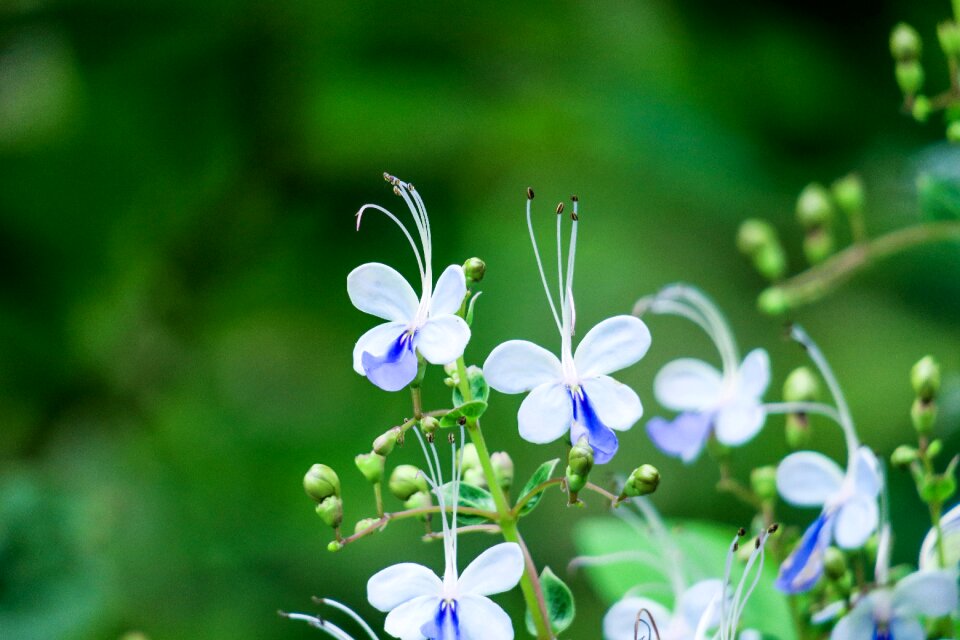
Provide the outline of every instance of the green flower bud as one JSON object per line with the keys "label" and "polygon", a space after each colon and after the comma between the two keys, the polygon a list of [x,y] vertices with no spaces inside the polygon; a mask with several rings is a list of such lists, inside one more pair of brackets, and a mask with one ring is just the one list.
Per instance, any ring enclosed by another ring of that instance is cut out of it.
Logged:
{"label": "green flower bud", "polygon": [[901,445],[895,449],[891,455],[891,463],[894,467],[901,468],[908,468],[918,457],[918,451],[913,447],[906,445]]}
{"label": "green flower bud", "polygon": [[429,488],[425,478],[419,469],[413,465],[403,464],[394,468],[388,482],[388,487],[391,493],[398,499],[402,501],[408,500],[414,493],[421,492],[427,492]]}
{"label": "green flower bud", "polygon": [[831,187],[831,192],[835,201],[842,210],[847,214],[855,214],[863,211],[865,204],[865,192],[862,180],[858,174],[852,173],[835,181]]}
{"label": "green flower bud", "polygon": [[[418,492],[411,495],[403,504],[405,509],[417,509],[429,507],[433,505],[431,495],[427,492]],[[430,521],[431,513],[426,513],[419,517],[424,521]]]}
{"label": "green flower bud", "polygon": [[480,468],[472,468],[463,470],[462,479],[464,483],[483,488],[487,488],[487,482],[483,470]]}
{"label": "green flower bud", "polygon": [[788,376],[784,383],[783,390],[783,397],[786,402],[803,402],[816,400],[819,394],[819,381],[817,377],[809,367],[802,366],[793,370]]}
{"label": "green flower bud", "polygon": [[778,241],[776,230],[768,221],[760,219],[752,218],[743,221],[739,228],[737,236],[737,246],[739,251],[746,256],[753,256],[760,250],[767,245]]}
{"label": "green flower bud", "polygon": [[960,119],[949,123],[947,127],[946,133],[946,137],[949,142],[954,143],[960,143]]}
{"label": "green flower bud", "polygon": [[890,50],[892,55],[895,60],[900,61],[919,57],[921,52],[921,40],[919,35],[915,29],[908,24],[901,22],[896,25],[891,32],[890,41]]}
{"label": "green flower bud", "polygon": [[358,469],[369,482],[374,484],[378,483],[382,480],[385,463],[385,458],[375,452],[364,454],[360,454],[355,457],[355,463]]}
{"label": "green flower bud", "polygon": [[908,96],[915,95],[922,88],[924,79],[924,72],[920,63],[916,60],[900,61],[895,65],[895,74],[898,85],[903,93]]}
{"label": "green flower bud", "polygon": [[461,454],[461,464],[464,471],[471,469],[482,469],[482,467],[476,447],[473,443],[467,443],[462,447]]}
{"label": "green flower bud", "polygon": [[917,95],[914,99],[911,111],[912,116],[918,123],[925,123],[929,117],[932,111],[932,106],[928,97],[924,95]]}
{"label": "green flower bud", "polygon": [[911,383],[914,391],[919,399],[929,402],[935,398],[939,390],[941,382],[940,365],[933,356],[927,355],[918,361],[911,369]]}
{"label": "green flower bud", "polygon": [[594,453],[592,448],[589,444],[587,437],[583,435],[571,449],[568,454],[568,465],[573,473],[585,478],[589,475],[594,463]]}
{"label": "green flower bud", "polygon": [[389,455],[393,450],[403,433],[401,427],[394,427],[379,436],[374,440],[372,448],[374,452],[384,457]]}
{"label": "green flower bud", "polygon": [[437,418],[430,416],[426,416],[420,420],[420,430],[430,439],[434,437],[434,435],[440,426],[439,420]]}
{"label": "green flower bud", "polygon": [[938,439],[934,439],[928,444],[926,452],[927,456],[932,459],[937,457],[943,450],[943,444],[942,440]]}
{"label": "green flower bud", "polygon": [[805,449],[808,445],[811,437],[811,431],[806,414],[787,414],[785,425],[785,436],[788,446],[793,450]]}
{"label": "green flower bud", "polygon": [[316,512],[327,525],[335,529],[339,527],[343,518],[342,501],[340,497],[331,495],[321,502],[316,507]]}
{"label": "green flower bud", "polygon": [[342,549],[343,545],[341,542],[335,540],[328,543],[327,550],[330,552],[336,552]]}
{"label": "green flower bud", "polygon": [[655,492],[659,485],[660,481],[660,474],[657,468],[648,464],[644,464],[633,471],[628,478],[624,487],[623,492],[621,497],[633,497],[647,495]]}
{"label": "green flower bud", "polygon": [[763,248],[754,256],[753,263],[754,267],[761,276],[769,280],[774,281],[782,278],[787,269],[787,262],[786,255],[779,243],[775,245],[769,245]]}
{"label": "green flower bud", "polygon": [[834,245],[834,238],[832,233],[824,227],[810,230],[805,236],[803,243],[803,248],[805,256],[810,264],[818,264],[827,258],[833,253]]}
{"label": "green flower bud", "polygon": [[764,501],[774,500],[777,496],[776,477],[776,468],[772,466],[763,466],[752,470],[750,477],[751,487],[756,496]]}
{"label": "green flower bud", "polygon": [[357,522],[354,528],[354,534],[359,533],[377,525],[381,521],[376,518],[364,518]]}
{"label": "green flower bud", "polygon": [[494,452],[491,456],[491,462],[497,483],[503,491],[507,492],[512,485],[514,478],[514,465],[509,455],[505,452]]}
{"label": "green flower bud", "polygon": [[831,546],[826,549],[824,556],[824,568],[828,577],[833,580],[838,580],[844,576],[847,572],[847,563],[845,555],[840,549]]}
{"label": "green flower bud", "polygon": [[935,403],[931,402],[924,402],[921,398],[916,398],[911,408],[911,419],[914,427],[918,434],[923,435],[928,435],[932,432],[937,413],[937,408]]}
{"label": "green flower bud", "polygon": [[774,316],[783,314],[791,308],[791,304],[785,289],[775,286],[765,289],[760,295],[757,302],[758,308],[763,314]]}
{"label": "green flower bud", "polygon": [[833,207],[828,190],[819,183],[809,183],[801,192],[796,203],[796,214],[798,222],[806,229],[828,225],[833,219]]}
{"label": "green flower bud", "polygon": [[486,272],[486,265],[484,261],[476,257],[472,257],[464,263],[463,268],[468,284],[481,282]]}
{"label": "green flower bud", "polygon": [[304,477],[303,482],[304,488],[308,496],[318,503],[331,496],[340,496],[340,482],[338,476],[329,466],[320,463],[312,465]]}
{"label": "green flower bud", "polygon": [[947,57],[955,58],[960,56],[960,25],[952,21],[946,21],[939,24],[937,28],[938,39],[942,50]]}
{"label": "green flower bud", "polygon": [[587,478],[574,473],[568,465],[565,472],[568,491],[572,496],[583,490],[587,482]]}

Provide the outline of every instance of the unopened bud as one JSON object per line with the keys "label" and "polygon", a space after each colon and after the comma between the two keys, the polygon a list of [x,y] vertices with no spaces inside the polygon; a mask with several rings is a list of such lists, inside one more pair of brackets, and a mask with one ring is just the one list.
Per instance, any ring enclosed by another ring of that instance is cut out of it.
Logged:
{"label": "unopened bud", "polygon": [[918,123],[925,123],[928,119],[932,111],[932,105],[928,97],[924,95],[917,95],[914,99],[911,111],[912,116]]}
{"label": "unopened bud", "polygon": [[940,366],[933,356],[927,355],[918,361],[911,369],[911,383],[914,391],[918,398],[925,401],[933,400],[939,391],[941,381]]}
{"label": "unopened bud", "polygon": [[462,446],[460,457],[460,463],[464,471],[471,469],[482,469],[482,467],[476,447],[473,443],[467,443]]}
{"label": "unopened bud", "polygon": [[393,450],[403,432],[400,427],[394,427],[379,436],[374,440],[372,449],[376,453],[384,457],[389,455]]}
{"label": "unopened bud", "polygon": [[759,219],[748,219],[741,224],[737,237],[737,247],[745,255],[751,258],[755,268],[764,277],[770,280],[780,279],[786,271],[786,256],[778,237],[775,229],[769,222]]}
{"label": "unopened bud", "polygon": [[754,267],[761,276],[768,280],[774,281],[783,277],[787,269],[787,264],[786,255],[781,246],[778,244],[768,246],[763,248],[754,255],[753,260]]}
{"label": "unopened bud", "polygon": [[360,454],[355,457],[355,463],[358,469],[367,480],[369,482],[374,484],[378,483],[382,480],[385,463],[385,458],[375,452],[364,454]]}
{"label": "unopened bud", "polygon": [[761,501],[769,501],[775,499],[777,495],[776,478],[776,468],[772,466],[763,466],[753,470],[750,475],[751,487],[754,493]]}
{"label": "unopened bud", "polygon": [[764,314],[774,316],[784,314],[791,306],[789,296],[783,288],[775,286],[765,289],[759,296],[757,302],[758,309]]}
{"label": "unopened bud", "polygon": [[799,450],[804,449],[808,446],[811,436],[811,429],[806,414],[787,414],[785,424],[785,436],[788,446],[793,450]]}
{"label": "unopened bud", "polygon": [[831,546],[826,549],[824,556],[824,568],[828,577],[833,580],[838,580],[844,576],[847,572],[847,563],[845,555],[841,550],[836,547]]}
{"label": "unopened bud", "polygon": [[342,549],[343,545],[342,543],[336,540],[332,540],[327,546],[327,550],[330,552],[336,552]]}
{"label": "unopened bud", "polygon": [[502,451],[491,454],[491,463],[497,483],[504,492],[509,491],[514,479],[514,464],[508,453]]}
{"label": "unopened bud", "polygon": [[919,35],[915,29],[908,24],[901,22],[896,25],[891,32],[890,41],[890,50],[894,59],[898,61],[910,59],[914,59],[920,56],[921,50],[921,40]]}
{"label": "unopened bud", "polygon": [[815,400],[819,394],[819,383],[818,379],[811,369],[805,366],[801,366],[793,370],[788,376],[783,385],[783,397],[786,402],[802,402]]}
{"label": "unopened bud", "polygon": [[905,95],[915,95],[922,87],[924,79],[924,73],[923,68],[917,60],[908,60],[899,62],[895,65],[895,74],[898,85]]}
{"label": "unopened bud", "polygon": [[847,214],[856,214],[863,211],[865,204],[865,192],[862,180],[858,174],[851,173],[835,181],[831,187],[831,192],[835,201],[842,210]]}
{"label": "unopened bud", "polygon": [[960,25],[952,21],[946,21],[939,24],[937,28],[938,39],[942,50],[946,56],[954,58],[960,57]]}
{"label": "unopened bud", "polygon": [[402,464],[394,468],[392,472],[388,483],[388,487],[391,493],[399,500],[404,501],[410,498],[414,493],[421,492],[427,492],[429,488],[425,479],[422,473],[417,467],[407,464]]}
{"label": "unopened bud", "polygon": [[833,206],[829,193],[825,187],[818,183],[809,183],[801,192],[796,203],[796,214],[798,222],[806,229],[828,225],[833,219]]}
{"label": "unopened bud", "polygon": [[[433,504],[431,496],[428,492],[416,492],[403,502],[404,509],[417,509],[426,508],[432,506]],[[430,513],[425,513],[419,518],[425,522],[430,520]]]}
{"label": "unopened bud", "polygon": [[571,495],[571,503],[575,502],[573,496],[583,490],[587,483],[587,477],[579,475],[573,472],[569,466],[567,466],[565,472],[565,477],[568,491]]}
{"label": "unopened bud", "polygon": [[955,144],[960,142],[960,120],[956,120],[949,123],[946,130],[946,137],[949,142]]}
{"label": "unopened bud", "polygon": [[320,463],[312,465],[304,477],[303,482],[304,488],[308,496],[318,503],[331,496],[340,496],[340,482],[338,476],[329,466]]}
{"label": "unopened bud", "polygon": [[321,502],[316,507],[316,512],[327,525],[333,528],[339,527],[343,518],[342,501],[340,497],[331,495]]}
{"label": "unopened bud", "polygon": [[588,476],[594,464],[594,453],[592,448],[589,444],[587,437],[583,436],[574,445],[569,452],[568,457],[568,465],[573,473],[584,477]]}
{"label": "unopened bud", "polygon": [[472,257],[464,263],[463,268],[467,282],[470,283],[477,283],[483,280],[486,269],[486,265],[484,261],[476,257]]}
{"label": "unopened bud", "polygon": [[935,402],[925,402],[919,397],[914,400],[911,409],[911,419],[914,427],[918,434],[923,435],[928,435],[932,432],[937,413],[937,408]]}
{"label": "unopened bud", "polygon": [[428,440],[432,439],[440,426],[439,420],[432,416],[425,416],[420,422],[420,428],[423,434],[428,437]]}
{"label": "unopened bud", "polygon": [[928,445],[926,450],[926,454],[928,458],[932,459],[937,457],[943,450],[943,441],[939,439],[933,439]]}
{"label": "unopened bud", "polygon": [[891,463],[894,467],[901,468],[908,468],[912,463],[918,459],[918,451],[913,447],[906,445],[901,445],[895,449],[891,455]]}
{"label": "unopened bud", "polygon": [[354,528],[354,533],[356,534],[362,532],[371,528],[378,525],[381,520],[374,518],[364,518],[357,522]]}
{"label": "unopened bud", "polygon": [[833,253],[834,245],[834,238],[832,233],[828,229],[821,227],[809,231],[805,236],[803,242],[803,248],[804,254],[810,264],[819,264]]}
{"label": "unopened bud", "polygon": [[633,471],[628,478],[624,487],[622,494],[623,497],[634,497],[647,495],[655,492],[659,485],[660,481],[660,474],[657,468],[648,464],[644,464]]}

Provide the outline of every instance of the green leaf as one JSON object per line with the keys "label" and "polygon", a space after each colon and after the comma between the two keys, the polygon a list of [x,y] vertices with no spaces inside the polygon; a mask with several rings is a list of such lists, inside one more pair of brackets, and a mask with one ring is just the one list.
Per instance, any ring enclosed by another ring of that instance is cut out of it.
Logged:
{"label": "green leaf", "polygon": [[[561,459],[557,458],[541,464],[521,489],[519,501],[541,483],[549,479]],[[531,498],[520,510],[519,515],[524,516],[533,510],[539,503],[542,498],[543,492],[540,492]]]}
{"label": "green leaf", "polygon": [[[637,594],[659,602],[672,611],[674,604],[667,574],[672,570],[661,540],[636,529],[626,522],[611,518],[589,518],[578,523],[574,533],[575,544],[582,555],[596,556],[625,551],[640,551],[662,561],[661,567],[635,562],[612,563],[586,568],[586,575],[603,601],[610,605],[624,596],[627,591],[641,584],[661,585]],[[681,571],[688,587],[700,579],[723,578],[728,549],[734,533],[731,527],[710,522],[687,520],[668,521],[671,544],[676,545],[683,559]],[[742,623],[743,628],[753,628],[764,634],[771,634],[783,640],[797,640],[793,627],[787,597],[773,587],[778,567],[768,554],[759,584],[746,605]],[[734,572],[734,580],[738,579],[743,564],[736,562]]]}
{"label": "green leaf", "polygon": [[[490,389],[486,381],[480,368],[473,365],[467,368],[467,376],[472,399],[487,402],[489,398]],[[453,396],[452,404],[456,407],[464,404],[464,398],[458,386],[453,388]]]}
{"label": "green leaf", "polygon": [[[551,627],[555,635],[559,634],[566,630],[573,622],[575,615],[575,605],[573,595],[568,586],[558,577],[552,571],[549,567],[545,567],[540,575],[540,579]],[[532,635],[537,636],[531,612],[528,610],[526,614],[526,624],[528,632]]]}
{"label": "green leaf", "polygon": [[451,428],[459,425],[461,418],[476,419],[480,417],[487,410],[487,403],[482,400],[475,400],[458,406],[450,411],[439,420],[441,428]]}
{"label": "green leaf", "polygon": [[[477,486],[461,482],[459,488],[459,499],[457,504],[462,507],[467,507],[496,512],[496,506],[491,494],[487,490]],[[477,515],[458,512],[457,517],[458,526],[469,524],[484,524],[490,522],[487,518]],[[446,504],[453,504],[453,486],[451,482],[439,487]]]}
{"label": "green leaf", "polygon": [[918,176],[916,182],[919,201],[923,216],[929,220],[955,220],[960,219],[960,180],[953,176],[937,175],[933,172],[924,172]]}

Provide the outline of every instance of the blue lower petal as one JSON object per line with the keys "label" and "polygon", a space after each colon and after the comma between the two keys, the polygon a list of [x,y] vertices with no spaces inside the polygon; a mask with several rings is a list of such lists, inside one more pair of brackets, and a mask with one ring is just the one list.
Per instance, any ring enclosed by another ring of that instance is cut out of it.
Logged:
{"label": "blue lower petal", "polygon": [[713,416],[709,414],[690,412],[680,413],[672,422],[660,417],[653,418],[647,424],[647,433],[657,448],[667,455],[678,457],[685,463],[690,463],[697,459],[703,449],[709,435]]}
{"label": "blue lower petal", "polygon": [[788,558],[782,563],[775,586],[782,591],[789,594],[795,594],[804,592],[812,588],[823,573],[823,557],[831,539],[834,514],[822,513],[807,529],[797,546]]}
{"label": "blue lower petal", "polygon": [[413,346],[413,337],[407,331],[403,331],[391,345],[385,354],[378,356],[365,351],[361,357],[362,366],[368,379],[379,388],[388,391],[397,391],[403,389],[413,381],[417,374],[418,362]]}
{"label": "blue lower petal", "polygon": [[893,634],[889,627],[881,628],[876,626],[871,640],[894,640]]}
{"label": "blue lower petal", "polygon": [[457,610],[457,601],[452,601],[442,600],[433,618],[421,627],[420,632],[428,640],[459,640],[461,636],[460,634],[459,621]]}
{"label": "blue lower petal", "polygon": [[594,410],[588,397],[581,387],[578,392],[572,394],[573,404],[573,425],[571,431],[571,440],[575,444],[583,435],[587,436],[588,441],[594,452],[594,464],[604,464],[610,461],[618,449],[618,439],[614,431],[602,423]]}

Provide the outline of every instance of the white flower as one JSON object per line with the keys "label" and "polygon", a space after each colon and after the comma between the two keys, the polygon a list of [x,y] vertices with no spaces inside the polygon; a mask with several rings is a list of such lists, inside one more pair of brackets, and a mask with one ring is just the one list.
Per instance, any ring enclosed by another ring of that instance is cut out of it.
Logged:
{"label": "white flower", "polygon": [[852,549],[861,547],[877,529],[879,518],[877,499],[884,484],[877,459],[867,447],[860,447],[852,457],[845,472],[834,462],[822,454],[810,451],[797,452],[786,457],[777,468],[777,486],[782,498],[796,506],[822,506],[821,515],[811,524],[793,552],[782,565],[777,582],[777,587],[788,593],[800,593],[811,588],[823,573],[823,554],[832,541],[842,548]]}
{"label": "white flower", "polygon": [[[454,479],[449,492],[444,490],[435,444],[430,443],[433,461],[418,430],[414,429],[426,456],[431,475],[427,480],[433,489],[440,507],[443,530],[445,567],[442,579],[427,567],[414,563],[400,563],[382,570],[371,577],[367,585],[368,601],[379,610],[387,613],[384,630],[392,636],[406,640],[512,640],[514,636],[511,620],[501,607],[486,596],[511,590],[519,581],[524,571],[524,559],[520,546],[512,542],[498,544],[484,551],[459,574],[457,566],[457,511],[462,461],[458,465],[454,454]],[[447,495],[452,496],[452,502],[447,504]],[[447,510],[451,508],[453,512],[448,519]]]}
{"label": "white flower", "polygon": [[360,310],[388,321],[366,332],[357,342],[353,352],[353,366],[356,372],[367,377],[377,386],[388,391],[401,390],[416,378],[418,367],[417,353],[432,364],[448,364],[461,356],[470,337],[470,329],[464,320],[456,315],[466,294],[465,276],[461,266],[449,265],[433,286],[431,231],[425,208],[419,195],[412,185],[385,174],[385,178],[394,185],[394,192],[403,198],[413,217],[423,250],[422,254],[407,229],[392,213],[376,205],[366,204],[357,214],[358,230],[364,211],[373,209],[386,215],[400,227],[414,251],[421,278],[421,296],[417,296],[413,289],[395,269],[381,263],[368,263],[354,269],[347,278],[348,293],[352,303]]}
{"label": "white flower", "polygon": [[530,443],[548,443],[569,432],[571,441],[576,442],[585,435],[594,451],[594,463],[602,464],[610,460],[619,446],[614,430],[628,430],[642,415],[642,404],[633,390],[608,375],[631,365],[643,357],[650,345],[651,338],[646,325],[637,318],[623,314],[603,321],[586,333],[574,352],[572,345],[575,321],[575,308],[572,288],[578,220],[578,201],[574,199],[573,225],[564,284],[559,245],[561,216],[557,215],[558,235],[558,269],[561,273],[559,314],[546,280],[533,232],[528,198],[527,221],[541,277],[561,337],[561,358],[529,341],[512,340],[495,347],[482,367],[489,386],[501,392],[511,394],[530,392],[521,405],[518,415],[519,434]]}
{"label": "white flower", "polygon": [[[723,587],[721,580],[717,579],[699,581],[683,592],[678,599],[673,614],[661,604],[647,598],[632,596],[625,597],[613,605],[604,617],[603,624],[604,640],[634,640],[638,614],[645,608],[657,626],[660,640],[689,640],[693,635],[712,602],[721,592]],[[714,619],[709,626],[714,629],[719,623],[719,612],[715,608],[712,614]]]}
{"label": "white flower", "polygon": [[838,622],[831,635],[831,640],[861,640],[871,638],[878,640],[926,640],[927,634],[918,618],[923,615],[932,618],[948,615],[957,608],[958,602],[957,574],[954,570],[916,571],[902,579],[892,588],[879,588],[860,599],[851,612]]}

